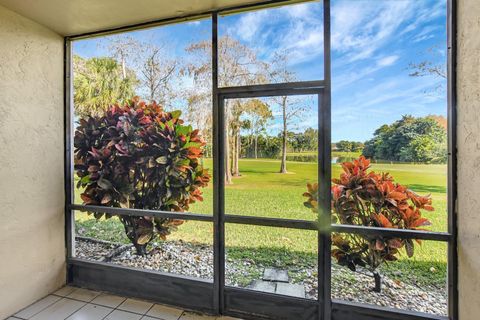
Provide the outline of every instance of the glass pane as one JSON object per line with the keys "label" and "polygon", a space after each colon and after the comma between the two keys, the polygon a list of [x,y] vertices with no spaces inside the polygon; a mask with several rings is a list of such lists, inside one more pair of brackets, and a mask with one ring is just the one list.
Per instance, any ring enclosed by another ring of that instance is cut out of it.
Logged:
{"label": "glass pane", "polygon": [[381,1],[373,0],[338,0],[332,4],[332,178],[339,178],[342,171],[341,162],[356,160],[361,154],[372,160],[370,169],[378,174],[388,173],[398,183],[421,196],[430,196],[433,211],[423,210],[422,216],[428,219],[431,224],[419,226],[432,231],[447,231],[447,106],[446,91],[447,87],[446,70],[447,53],[446,16],[446,1],[426,0]]}
{"label": "glass pane", "polygon": [[157,238],[149,242],[143,255],[133,246],[130,238],[125,232],[129,222],[128,217],[116,217],[96,219],[93,215],[76,211],[75,216],[75,257],[95,261],[99,261],[146,270],[151,270],[206,279],[213,281],[213,227],[211,222],[189,221],[177,221],[177,231],[173,232],[165,240]]}
{"label": "glass pane", "polygon": [[311,2],[264,9],[236,14],[220,16],[218,25],[219,39],[219,87],[248,85],[270,83],[280,83],[323,79],[323,8],[321,0]]}
{"label": "glass pane", "polygon": [[310,220],[316,220],[316,216],[311,210],[305,207],[303,193],[305,192],[307,183],[316,181],[318,167],[317,160],[318,120],[318,95],[303,95],[265,98],[243,99],[227,99],[224,104],[225,114],[226,176],[225,198],[226,214]]}
{"label": "glass pane", "polygon": [[[423,241],[419,244],[413,239],[413,246],[412,257],[408,257],[406,240],[398,239],[374,239],[355,235],[338,234],[333,236],[332,257],[332,298],[384,307],[421,312],[436,315],[447,316],[447,244],[443,242]],[[361,245],[367,246],[369,250],[361,252]],[[373,271],[377,274],[379,286],[377,286]],[[396,261],[386,261],[396,259]]]}
{"label": "glass pane", "polygon": [[225,281],[227,286],[239,287],[253,290],[310,299],[318,299],[318,274],[317,249],[318,245],[317,232],[313,231],[246,225],[226,224],[225,229],[225,243],[226,253],[225,264],[226,272]]}
{"label": "glass pane", "polygon": [[211,19],[205,19],[77,41],[73,43],[73,61],[75,153],[75,203],[144,209],[189,212],[212,214],[213,207],[212,176],[212,117],[211,94]]}

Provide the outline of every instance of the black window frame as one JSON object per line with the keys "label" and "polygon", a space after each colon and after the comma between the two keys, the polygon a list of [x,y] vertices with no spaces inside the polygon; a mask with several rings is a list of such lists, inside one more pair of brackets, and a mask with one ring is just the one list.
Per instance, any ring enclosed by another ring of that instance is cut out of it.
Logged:
{"label": "black window frame", "polygon": [[[80,205],[74,203],[73,163],[73,98],[72,41],[82,39],[204,18],[212,19],[212,94],[214,174],[218,177],[224,175],[223,99],[280,95],[315,94],[319,96],[319,147],[318,160],[319,206],[322,215],[330,216],[331,158],[331,95],[330,44],[330,0],[323,0],[324,22],[324,61],[323,80],[230,87],[218,87],[218,16],[224,14],[298,3],[303,1],[271,0],[205,12],[199,14],[177,17],[65,37],[64,77],[65,89],[64,127],[65,131],[65,220],[67,275],[67,283],[88,288],[153,300],[193,310],[252,319],[337,319],[341,320],[386,319],[410,320],[419,319],[458,319],[458,274],[456,208],[456,73],[455,69],[456,47],[456,0],[447,0],[448,77],[447,82],[448,126],[448,232],[439,232],[404,230],[333,224],[329,231],[319,230],[317,221],[253,217],[224,214],[224,179],[214,179],[214,203],[212,215]],[[399,310],[331,299],[331,275],[330,232],[398,237],[448,242],[448,317],[403,310]],[[105,212],[117,215],[138,215],[210,222],[214,225],[214,282],[178,275],[143,270],[74,258],[75,237],[74,210],[97,212]],[[224,264],[225,256],[224,229],[225,223],[278,227],[318,231],[318,265],[319,283],[318,300],[308,300],[257,292],[224,286]],[[319,221],[324,221],[319,215]]]}

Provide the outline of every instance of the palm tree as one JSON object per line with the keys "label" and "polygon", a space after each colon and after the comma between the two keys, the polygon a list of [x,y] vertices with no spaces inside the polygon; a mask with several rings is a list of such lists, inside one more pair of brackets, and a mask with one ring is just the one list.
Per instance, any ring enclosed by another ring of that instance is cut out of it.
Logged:
{"label": "palm tree", "polygon": [[124,79],[121,65],[115,59],[106,57],[85,59],[78,56],[74,56],[73,64],[74,72],[74,107],[77,116],[96,115],[102,114],[111,104],[122,102],[135,96],[135,87],[138,81],[133,71],[127,70],[127,75]]}

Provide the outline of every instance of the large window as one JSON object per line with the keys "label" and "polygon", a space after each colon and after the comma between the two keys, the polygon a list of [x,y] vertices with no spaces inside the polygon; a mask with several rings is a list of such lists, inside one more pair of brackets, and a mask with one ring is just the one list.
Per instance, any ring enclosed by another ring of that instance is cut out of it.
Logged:
{"label": "large window", "polygon": [[[448,178],[448,117],[447,94],[447,1],[359,1],[343,0],[334,2],[331,9],[332,61],[332,178],[343,180],[333,182],[334,217],[339,224],[386,228],[396,228],[426,232],[447,232],[449,219],[448,206],[449,193]],[[448,316],[447,243],[427,240],[418,241],[405,238],[342,233],[334,233],[332,239],[332,298],[378,306],[422,312],[443,316]],[[342,167],[342,163],[356,159],[362,154],[370,161],[369,168],[362,173],[362,163],[352,169]],[[366,176],[375,179],[374,183],[356,183],[357,179]],[[384,191],[380,203],[371,191],[379,188]],[[348,177],[340,177],[355,170],[361,170]],[[374,274],[379,282],[376,289],[375,280]],[[391,201],[392,206],[381,202]],[[351,213],[349,206],[356,206]],[[356,272],[344,272],[350,268]]]}
{"label": "large window", "polygon": [[196,310],[245,318],[288,319],[457,319],[456,302],[455,168],[453,131],[455,127],[451,66],[451,1],[411,0],[319,0],[306,2],[284,1],[228,9],[176,20],[158,21],[141,26],[66,38],[66,211],[69,282],[77,285],[145,298]]}

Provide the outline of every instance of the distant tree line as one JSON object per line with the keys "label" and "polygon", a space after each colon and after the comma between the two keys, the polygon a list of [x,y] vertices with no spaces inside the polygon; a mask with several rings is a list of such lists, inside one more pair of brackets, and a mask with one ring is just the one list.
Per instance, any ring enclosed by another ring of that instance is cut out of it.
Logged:
{"label": "distant tree line", "polygon": [[[268,135],[265,131],[258,135],[249,134],[241,135],[242,147],[241,157],[252,158],[278,158],[282,156],[282,148],[283,138],[282,133],[276,135]],[[292,153],[313,152],[317,152],[318,129],[308,128],[303,132],[288,132],[287,137],[287,151]],[[258,141],[255,143],[255,138]]]}
{"label": "distant tree line", "polygon": [[362,152],[365,157],[382,160],[409,162],[434,163],[446,163],[447,159],[447,141],[446,122],[444,117],[438,116],[414,117],[409,115],[405,115],[399,120],[389,125],[383,125],[374,132],[374,137],[366,142]]}
{"label": "distant tree line", "polygon": [[364,147],[364,143],[360,142],[344,140],[337,141],[339,142],[334,143],[333,149],[337,151],[348,152],[358,152],[362,151]]}

